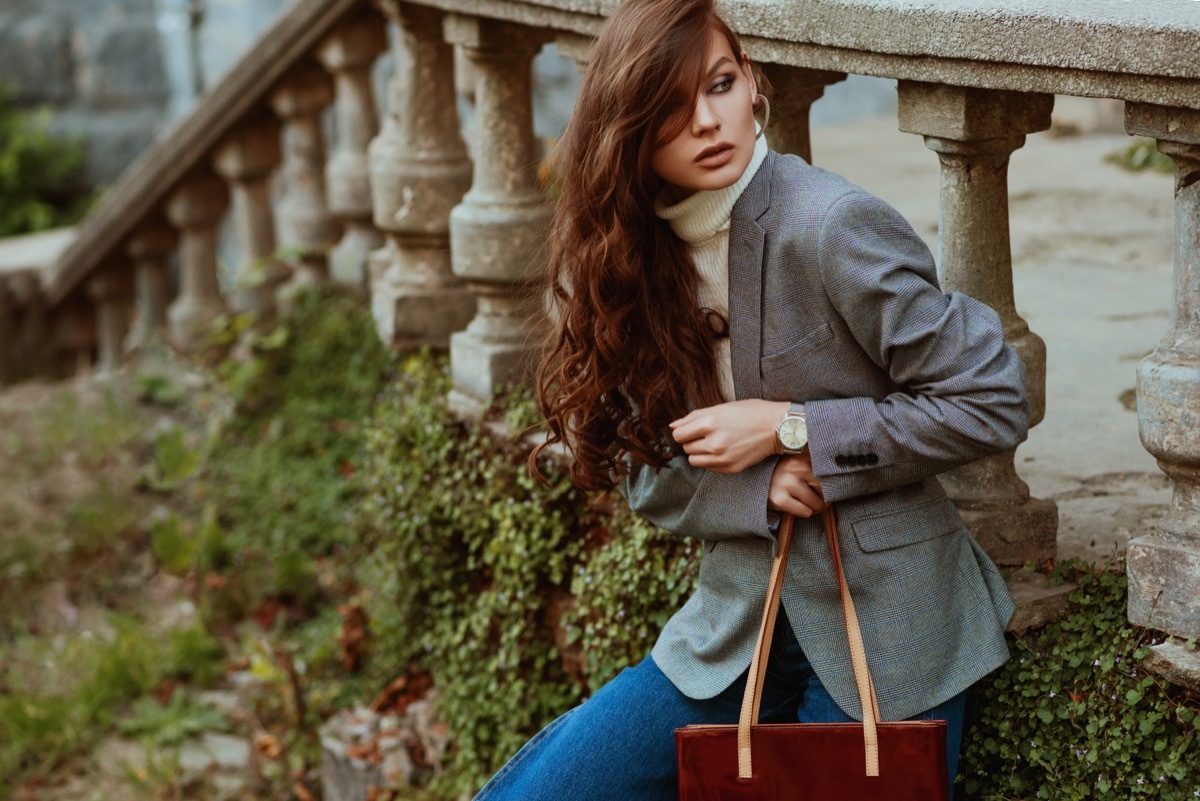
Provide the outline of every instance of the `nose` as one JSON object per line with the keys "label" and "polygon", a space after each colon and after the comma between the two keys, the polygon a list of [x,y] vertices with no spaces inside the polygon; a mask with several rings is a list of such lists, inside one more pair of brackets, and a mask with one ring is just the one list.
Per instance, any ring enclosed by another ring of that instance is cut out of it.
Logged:
{"label": "nose", "polygon": [[711,130],[720,130],[721,122],[716,110],[708,97],[702,93],[697,100],[692,122],[693,133],[699,136]]}

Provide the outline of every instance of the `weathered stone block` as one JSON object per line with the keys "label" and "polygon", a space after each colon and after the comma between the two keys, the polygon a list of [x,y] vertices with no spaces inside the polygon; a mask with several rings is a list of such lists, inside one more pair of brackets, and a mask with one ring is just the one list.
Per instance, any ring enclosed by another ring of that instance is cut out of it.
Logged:
{"label": "weathered stone block", "polygon": [[957,86],[901,80],[898,85],[899,97],[899,129],[906,132],[954,140],[977,140],[1018,136],[1050,128],[1054,95],[968,88]]}
{"label": "weathered stone block", "polygon": [[1125,105],[1125,129],[1130,135],[1143,136],[1187,144],[1200,145],[1200,109],[1161,106],[1143,103],[1131,103]]}
{"label": "weathered stone block", "polygon": [[60,102],[70,99],[74,91],[74,64],[71,48],[71,26],[69,20],[57,14],[40,14],[26,19],[10,13],[0,17],[0,80],[20,103],[45,103]]}
{"label": "weathered stone block", "polygon": [[1016,566],[1031,562],[1039,562],[1055,557],[1057,545],[1058,512],[1055,502],[1031,497],[1024,504],[1005,510],[960,510],[963,519],[974,537],[993,560],[999,565]]}
{"label": "weathered stone block", "polygon": [[1146,670],[1172,683],[1189,689],[1195,692],[1200,692],[1200,651],[1187,648],[1184,643],[1174,640],[1168,640],[1150,648],[1150,652],[1142,663]]}
{"label": "weathered stone block", "polygon": [[325,801],[363,801],[374,796],[378,789],[408,787],[412,781],[416,767],[405,742],[415,734],[411,713],[416,703],[409,706],[410,715],[381,714],[366,708],[340,710],[319,729],[322,748],[322,790]]}
{"label": "weathered stone block", "polygon": [[1175,542],[1158,535],[1135,538],[1130,542],[1127,554],[1128,594],[1128,618],[1135,624],[1161,630],[1180,637],[1200,637],[1200,547]]}
{"label": "weathered stone block", "polygon": [[1014,601],[1016,608],[1006,630],[1021,634],[1030,629],[1044,626],[1055,618],[1065,605],[1071,593],[1077,589],[1078,585],[1066,582],[1054,587],[1045,574],[1035,572],[1015,571],[1006,583]]}
{"label": "weathered stone block", "polygon": [[373,314],[381,341],[390,347],[400,349],[426,346],[446,348],[451,333],[465,328],[475,313],[477,300],[464,286],[430,288],[408,287],[401,289],[376,284],[371,293]]}
{"label": "weathered stone block", "polygon": [[507,342],[490,340],[474,332],[469,326],[467,330],[456,333],[450,337],[450,348],[453,383],[457,394],[464,397],[456,404],[457,410],[470,412],[469,401],[475,401],[485,407],[501,386],[527,382],[532,374],[535,361],[539,353],[524,342]]}

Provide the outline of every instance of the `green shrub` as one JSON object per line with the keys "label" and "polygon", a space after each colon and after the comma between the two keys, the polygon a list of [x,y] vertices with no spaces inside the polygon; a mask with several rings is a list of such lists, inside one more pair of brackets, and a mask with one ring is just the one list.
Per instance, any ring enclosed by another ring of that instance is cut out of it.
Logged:
{"label": "green shrub", "polygon": [[1126,618],[1127,583],[1124,574],[1065,562],[1058,568],[1080,583],[1065,613],[1044,629],[1012,640],[1013,659],[978,687],[976,703],[964,741],[962,759],[967,799],[1054,799],[1058,801],[1145,798],[1168,800],[1200,798],[1200,710],[1177,690],[1148,675],[1140,665],[1154,632],[1131,625]]}
{"label": "green shrub", "polygon": [[38,231],[72,223],[85,211],[88,201],[78,201],[78,181],[84,153],[83,145],[77,140],[65,141],[50,135],[47,130],[47,114],[31,115],[13,108],[7,91],[0,86],[0,237]]}
{"label": "green shrub", "polygon": [[612,519],[603,523],[611,533],[609,541],[589,552],[573,578],[571,588],[574,604],[564,619],[569,642],[578,642],[581,649],[588,686],[593,690],[617,675],[622,668],[636,664],[644,657],[671,615],[682,606],[693,591],[700,561],[700,542],[679,539],[636,516],[621,499],[616,499]]}
{"label": "green shrub", "polygon": [[[380,683],[414,663],[432,673],[440,695],[440,710],[454,736],[453,750],[438,789],[452,796],[474,791],[532,734],[624,667],[644,657],[666,619],[691,590],[697,564],[695,548],[636,519],[620,499],[589,507],[560,469],[547,487],[531,480],[526,469],[527,445],[489,436],[487,427],[458,422],[445,404],[450,384],[444,359],[415,354],[404,361],[399,378],[369,427],[364,468],[363,545],[368,552],[359,575],[376,647],[372,669]],[[514,392],[498,400],[494,414],[505,410],[508,426],[531,417],[529,398]],[[564,655],[558,646],[570,644],[571,653]]]}
{"label": "green shrub", "polygon": [[581,689],[567,678],[543,615],[549,595],[564,591],[581,548],[571,525],[579,515],[579,499],[565,480],[544,488],[527,477],[520,448],[492,440],[481,428],[456,422],[443,400],[449,385],[443,360],[413,357],[404,362],[399,381],[377,412],[367,438],[365,513],[370,522],[367,544],[372,548],[359,580],[373,592],[367,603],[377,643],[376,665],[385,673],[405,671],[411,660],[418,660],[435,674],[443,709],[457,740],[454,768],[446,773],[460,793],[480,784],[501,757],[511,753],[534,731],[577,699]]}

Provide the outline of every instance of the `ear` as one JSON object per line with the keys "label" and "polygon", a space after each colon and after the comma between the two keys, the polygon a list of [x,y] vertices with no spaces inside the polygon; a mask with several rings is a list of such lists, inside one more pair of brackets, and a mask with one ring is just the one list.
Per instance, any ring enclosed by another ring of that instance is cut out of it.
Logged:
{"label": "ear", "polygon": [[758,89],[754,71],[752,64],[748,55],[744,50],[740,55],[742,69],[748,80],[750,85],[752,100],[757,102]]}

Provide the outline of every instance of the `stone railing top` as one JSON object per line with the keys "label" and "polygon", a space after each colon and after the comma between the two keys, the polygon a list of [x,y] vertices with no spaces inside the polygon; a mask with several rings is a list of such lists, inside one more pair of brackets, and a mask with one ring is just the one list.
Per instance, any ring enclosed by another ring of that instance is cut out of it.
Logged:
{"label": "stone railing top", "polygon": [[[1200,78],[1200,0],[942,0],[720,0],[724,13],[740,34],[791,43],[799,43],[903,55],[917,55],[1185,78]],[[456,8],[464,13],[474,6],[490,17],[498,6],[552,9],[600,19],[617,7],[617,0],[433,0],[430,4]]]}
{"label": "stone railing top", "polygon": [[36,233],[0,238],[0,276],[6,273],[30,271],[43,271],[56,261],[75,236],[75,229],[71,227],[48,230]]}
{"label": "stone railing top", "polygon": [[253,109],[263,104],[266,96],[289,71],[306,58],[339,20],[358,7],[366,7],[366,0],[296,0],[258,39],[255,46],[197,103],[192,112],[156,140],[103,196],[99,204],[78,227],[78,236],[43,277],[44,287],[51,303],[61,302],[100,263],[111,256],[122,241],[156,213],[166,197],[186,175],[205,162],[219,142]]}
{"label": "stone railing top", "polygon": [[[1167,105],[1200,106],[1200,0],[835,0],[722,0],[724,14],[741,36],[752,56],[760,60],[843,72],[989,88],[1117,98]],[[605,16],[619,4],[613,0],[419,0],[445,10],[589,34],[596,34]]]}
{"label": "stone railing top", "polygon": [[914,56],[926,56],[1181,78],[1200,78],[1200,3],[1195,0],[1154,0],[1142,3],[1129,0],[726,0],[731,15],[745,32],[783,41]]}

